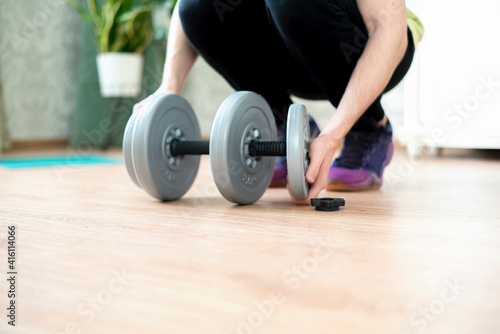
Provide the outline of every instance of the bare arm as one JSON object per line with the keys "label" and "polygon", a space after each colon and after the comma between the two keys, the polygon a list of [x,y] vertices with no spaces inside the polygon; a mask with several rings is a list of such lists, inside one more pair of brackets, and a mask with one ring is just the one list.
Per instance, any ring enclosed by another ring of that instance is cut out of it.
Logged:
{"label": "bare arm", "polygon": [[407,46],[407,32],[406,9],[404,0],[356,0],[369,34],[367,45],[356,66],[335,115],[322,132],[330,136],[335,140],[342,140],[354,124],[382,92],[389,82],[396,68],[404,56]]}
{"label": "bare arm", "polygon": [[310,199],[316,197],[326,185],[329,168],[335,151],[351,128],[367,109],[383,91],[404,55],[407,45],[407,28],[405,0],[356,0],[369,34],[368,42],[353,72],[336,112],[318,138],[311,143],[310,152],[311,163],[306,176],[308,182],[312,184],[308,198],[304,200],[293,200],[299,204],[308,204]]}
{"label": "bare arm", "polygon": [[184,33],[179,16],[179,9],[178,9],[180,1],[178,1],[174,10],[170,25],[167,48],[166,59],[162,84],[167,89],[177,94],[180,94],[187,78],[196,60],[198,55],[189,43]]}
{"label": "bare arm", "polygon": [[186,37],[181,24],[179,16],[179,4],[181,0],[179,0],[175,8],[171,19],[168,40],[166,59],[164,67],[164,72],[161,84],[157,91],[147,98],[134,106],[134,112],[140,109],[141,106],[150,98],[155,95],[171,93],[177,94],[181,94],[183,88],[186,80],[198,56],[194,49],[190,45]]}

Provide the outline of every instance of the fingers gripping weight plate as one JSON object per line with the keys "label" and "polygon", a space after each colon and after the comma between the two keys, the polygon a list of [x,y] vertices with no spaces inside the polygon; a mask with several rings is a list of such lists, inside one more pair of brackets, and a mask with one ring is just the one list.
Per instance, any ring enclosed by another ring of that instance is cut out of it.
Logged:
{"label": "fingers gripping weight plate", "polygon": [[276,141],[276,125],[271,109],[263,97],[255,93],[242,91],[234,93],[227,98],[220,107],[216,115],[211,132],[210,145],[210,159],[213,176],[220,193],[229,201],[239,204],[251,204],[258,200],[264,193],[270,184],[275,164],[275,157],[251,157],[249,153],[249,144],[252,140],[271,141]]}
{"label": "fingers gripping weight plate", "polygon": [[301,104],[294,104],[290,106],[287,122],[287,158],[288,180],[291,194],[296,199],[303,199],[307,198],[309,190],[309,185],[305,178],[306,172],[309,165],[309,159],[308,154],[309,150],[310,136],[308,117],[306,107]]}
{"label": "fingers gripping weight plate", "polygon": [[139,111],[133,127],[132,150],[132,160],[138,182],[143,189],[152,196],[161,200],[175,200],[181,198],[189,189],[193,183],[199,168],[200,156],[189,155],[173,157],[170,153],[170,143],[173,139],[193,141],[201,141],[201,134],[198,122],[195,114],[188,102],[178,95],[171,94],[154,97]]}
{"label": "fingers gripping weight plate", "polygon": [[138,181],[133,163],[132,152],[132,148],[133,132],[135,121],[137,117],[137,112],[132,114],[128,121],[124,132],[123,147],[123,154],[127,171],[129,176],[135,184],[139,187],[141,187]]}

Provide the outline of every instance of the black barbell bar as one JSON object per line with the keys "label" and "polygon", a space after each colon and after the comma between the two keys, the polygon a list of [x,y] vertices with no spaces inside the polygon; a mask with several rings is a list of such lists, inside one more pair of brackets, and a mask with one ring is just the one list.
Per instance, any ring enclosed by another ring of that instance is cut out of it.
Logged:
{"label": "black barbell bar", "polygon": [[[170,143],[170,151],[173,156],[190,155],[209,155],[209,141],[182,141],[174,138]],[[279,156],[286,157],[286,141],[258,141],[254,140],[249,143],[249,153],[251,157],[264,156]]]}

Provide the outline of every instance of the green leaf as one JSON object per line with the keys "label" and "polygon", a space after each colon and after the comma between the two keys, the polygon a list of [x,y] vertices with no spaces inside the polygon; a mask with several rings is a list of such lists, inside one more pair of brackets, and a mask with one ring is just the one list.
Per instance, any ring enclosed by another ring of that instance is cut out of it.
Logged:
{"label": "green leaf", "polygon": [[98,11],[97,10],[97,6],[95,0],[87,0],[87,4],[90,12],[92,15],[97,15]]}
{"label": "green leaf", "polygon": [[102,34],[100,40],[100,44],[101,52],[108,52],[110,43],[110,34],[111,30],[115,24],[115,19],[116,15],[121,5],[121,0],[112,1],[112,0],[107,2],[103,5],[102,12],[102,16],[105,20],[103,22]]}
{"label": "green leaf", "polygon": [[152,11],[154,6],[158,6],[171,4],[175,5],[176,0],[86,0],[88,11],[81,3],[82,0],[66,0],[76,11],[84,22],[92,28],[95,36],[96,46],[100,52],[143,52],[152,41],[155,31],[152,22]]}

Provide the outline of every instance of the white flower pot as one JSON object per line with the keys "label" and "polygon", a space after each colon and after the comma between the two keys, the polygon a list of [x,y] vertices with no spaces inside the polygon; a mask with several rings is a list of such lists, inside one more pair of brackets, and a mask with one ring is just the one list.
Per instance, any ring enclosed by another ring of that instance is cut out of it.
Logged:
{"label": "white flower pot", "polygon": [[143,58],[142,54],[119,52],[112,52],[108,53],[101,53],[97,55],[97,62],[100,90],[103,97],[137,97],[140,92],[143,68]]}

